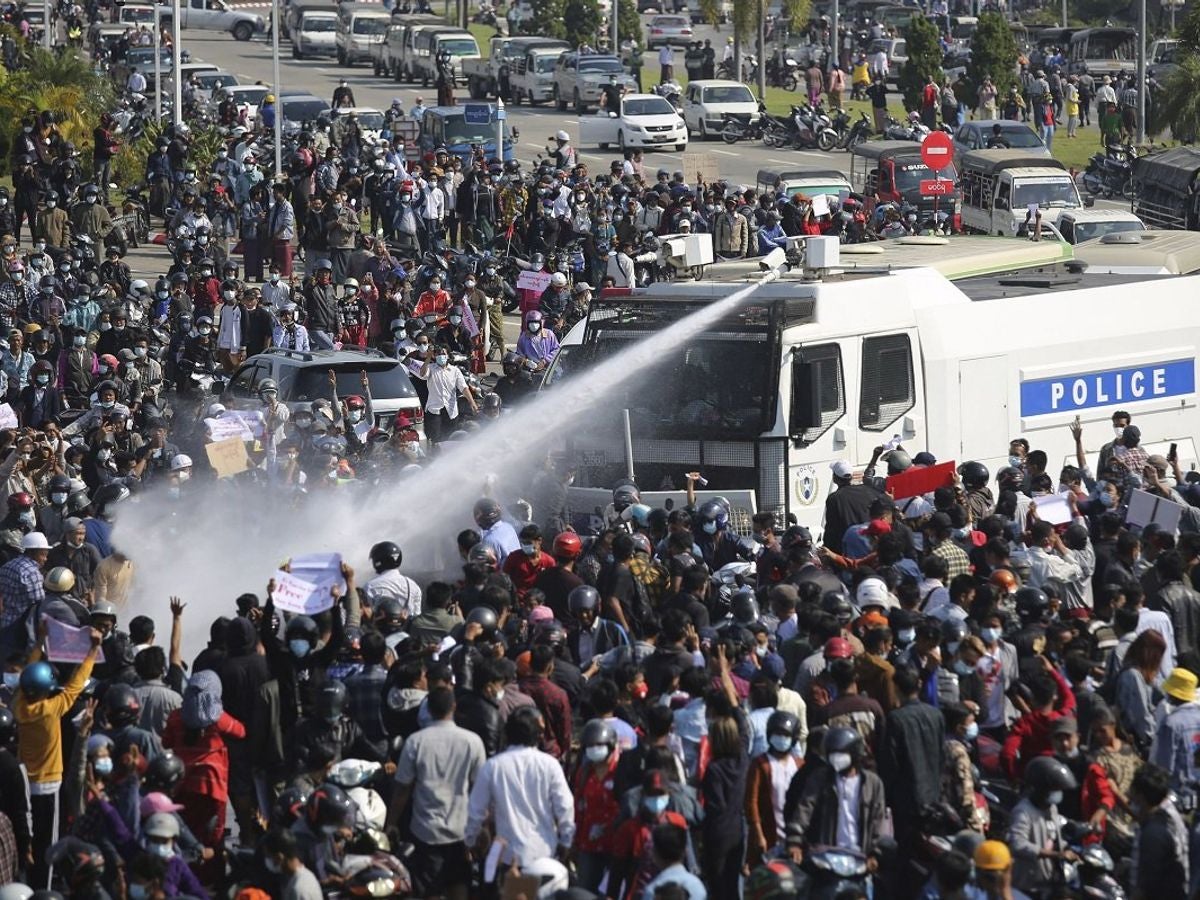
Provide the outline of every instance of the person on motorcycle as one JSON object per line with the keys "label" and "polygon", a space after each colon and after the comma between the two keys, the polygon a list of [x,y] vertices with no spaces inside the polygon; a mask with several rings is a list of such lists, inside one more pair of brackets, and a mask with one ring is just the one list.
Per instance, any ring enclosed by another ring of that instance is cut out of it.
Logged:
{"label": "person on motorcycle", "polygon": [[540,301],[539,309],[545,317],[552,315],[557,318],[561,319],[570,301],[571,291],[566,274],[562,272],[554,272],[551,277],[550,283],[543,292]]}
{"label": "person on motorcycle", "polygon": [[102,282],[110,285],[118,295],[123,295],[128,292],[132,278],[132,272],[128,264],[121,261],[122,251],[114,245],[107,248],[105,262],[101,263],[98,270],[98,274]]}
{"label": "person on motorcycle", "polygon": [[1024,773],[1025,795],[1012,811],[1006,841],[1014,855],[1013,887],[1028,893],[1057,884],[1058,867],[1062,862],[1074,860],[1076,856],[1065,844],[1059,825],[1058,805],[1063,801],[1064,792],[1078,790],[1078,783],[1068,767],[1052,756],[1039,756],[1029,761]]}
{"label": "person on motorcycle", "polygon": [[469,357],[474,350],[474,340],[464,323],[463,309],[458,303],[449,308],[446,324],[437,331],[436,338],[436,343],[448,349],[451,354],[461,354]]}
{"label": "person on motorcycle", "polygon": [[309,341],[307,329],[296,320],[297,308],[295,304],[287,303],[279,308],[277,313],[278,323],[273,330],[271,342],[271,346],[307,352],[311,349]]}
{"label": "person on motorcycle", "polygon": [[452,302],[449,292],[443,289],[442,275],[438,274],[430,279],[428,289],[420,295],[413,314],[424,322],[427,329],[436,326],[444,321]]}
{"label": "person on motorcycle", "polygon": [[95,393],[95,400],[88,411],[62,430],[63,438],[69,438],[77,435],[88,435],[92,429],[100,427],[114,412],[123,412],[128,415],[129,407],[117,402],[118,388],[114,381],[106,380],[97,385]]}
{"label": "person on motorcycle", "polygon": [[545,370],[558,352],[559,344],[557,336],[552,332],[543,328],[544,316],[539,310],[533,310],[525,314],[525,325],[517,344],[516,351],[531,372],[540,372]]}
{"label": "person on motorcycle", "polygon": [[[834,847],[865,855],[868,874],[878,869],[878,842],[885,815],[884,785],[878,774],[861,766],[865,751],[862,737],[854,728],[839,726],[827,730],[822,745],[823,760],[806,780],[800,797],[786,823],[786,839],[789,858],[796,864],[803,863],[807,849],[821,847]],[[853,819],[843,818],[843,796],[857,797],[858,813]]]}
{"label": "person on motorcycle", "polygon": [[493,391],[501,397],[504,405],[510,407],[532,392],[534,386],[530,375],[521,358],[518,354],[510,352],[504,355],[502,359],[503,374],[495,383]]}
{"label": "person on motorcycle", "polygon": [[552,152],[555,168],[567,170],[574,168],[577,161],[576,151],[570,144],[569,134],[564,130],[558,130],[554,136],[555,148]]}

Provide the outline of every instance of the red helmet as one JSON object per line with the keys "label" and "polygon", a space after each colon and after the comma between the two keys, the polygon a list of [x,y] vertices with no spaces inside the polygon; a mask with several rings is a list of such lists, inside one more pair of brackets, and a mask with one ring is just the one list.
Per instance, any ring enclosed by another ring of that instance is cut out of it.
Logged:
{"label": "red helmet", "polygon": [[8,504],[11,509],[24,510],[31,509],[34,505],[34,499],[33,495],[27,492],[18,492],[9,496],[8,500]]}
{"label": "red helmet", "polygon": [[562,532],[555,537],[553,544],[553,555],[560,558],[571,559],[577,558],[582,553],[582,543],[578,535],[573,532]]}
{"label": "red helmet", "polygon": [[116,357],[110,354],[105,354],[100,357],[99,362],[110,367],[110,370],[117,370],[119,363]]}
{"label": "red helmet", "polygon": [[365,400],[360,395],[350,395],[345,400],[347,408],[351,410],[365,410],[366,406]]}

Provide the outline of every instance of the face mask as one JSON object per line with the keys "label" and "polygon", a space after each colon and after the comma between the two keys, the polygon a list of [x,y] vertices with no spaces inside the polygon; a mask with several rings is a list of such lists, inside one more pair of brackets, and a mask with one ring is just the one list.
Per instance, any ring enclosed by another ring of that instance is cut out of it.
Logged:
{"label": "face mask", "polygon": [[105,374],[109,371],[109,367],[106,365],[98,365],[98,374]]}
{"label": "face mask", "polygon": [[288,641],[289,650],[295,658],[304,658],[309,652],[310,648],[308,640],[298,639],[293,639]]}
{"label": "face mask", "polygon": [[847,753],[836,752],[830,754],[828,758],[828,762],[835,771],[839,773],[847,771],[850,767],[852,763],[852,759],[851,755]]}
{"label": "face mask", "polygon": [[533,556],[537,553],[535,545],[531,544],[521,544],[521,548],[522,552],[529,556]]}
{"label": "face mask", "polygon": [[449,322],[454,325],[459,325],[462,321],[462,317],[460,316],[453,315],[449,317]]}
{"label": "face mask", "polygon": [[973,741],[977,739],[979,732],[979,727],[978,722],[972,721],[966,728],[964,736],[967,741]]}
{"label": "face mask", "polygon": [[301,430],[307,430],[312,427],[313,421],[311,418],[296,418],[295,423],[296,427]]}
{"label": "face mask", "polygon": [[791,736],[777,734],[769,736],[769,743],[772,749],[779,753],[786,753],[791,750],[793,742]]}
{"label": "face mask", "polygon": [[351,412],[348,417],[349,421],[353,424],[356,424],[361,421],[363,417],[363,413],[355,411],[357,412]]}
{"label": "face mask", "polygon": [[498,704],[502,702],[504,698],[505,694],[505,689],[501,688],[494,697],[494,702]]}
{"label": "face mask", "polygon": [[985,628],[981,629],[981,637],[985,643],[990,644],[997,642],[1000,638],[1002,633],[1000,628],[991,627],[993,628]]}
{"label": "face mask", "polygon": [[702,530],[707,534],[711,535],[716,533],[717,529],[717,522],[705,522],[702,526]]}
{"label": "face mask", "polygon": [[91,204],[95,204],[97,201],[97,196],[89,195],[85,198],[87,203]]}
{"label": "face mask", "polygon": [[44,386],[48,385],[50,379],[48,375],[40,375],[35,378],[36,383],[40,386]]}
{"label": "face mask", "polygon": [[278,283],[280,279],[280,273],[271,273],[270,277],[271,283]]}
{"label": "face mask", "polygon": [[68,498],[68,494],[64,492],[55,492],[51,494],[52,503],[55,505],[61,506],[65,504]]}
{"label": "face mask", "polygon": [[223,297],[226,303],[231,303],[235,300],[236,296],[236,291],[223,291]]}
{"label": "face mask", "polygon": [[468,279],[465,283],[465,287],[469,290],[474,288],[476,285],[476,281],[473,279]]}
{"label": "face mask", "polygon": [[494,267],[486,267],[485,272],[489,277],[493,276],[497,273]]}
{"label": "face mask", "polygon": [[217,154],[219,159],[226,159],[228,155],[228,150],[219,150]]}
{"label": "face mask", "polygon": [[101,322],[98,327],[100,332],[105,332],[109,331],[112,327],[111,323],[107,322]]}
{"label": "face mask", "polygon": [[1112,495],[1105,490],[1098,495],[1098,500],[1103,507],[1110,508],[1113,506],[1115,501]]}
{"label": "face mask", "polygon": [[206,326],[203,326],[198,329],[198,333],[201,335],[209,335],[212,329]]}
{"label": "face mask", "polygon": [[541,323],[537,322],[532,322],[527,325],[529,333],[537,333],[541,328]]}
{"label": "face mask", "polygon": [[755,647],[755,651],[756,655],[761,659],[766,657],[770,649],[765,645],[760,645]]}
{"label": "face mask", "polygon": [[585,748],[585,754],[588,761],[592,763],[599,763],[604,761],[610,756],[610,749],[605,745],[592,745]]}
{"label": "face mask", "polygon": [[898,642],[902,645],[907,645],[912,643],[915,639],[915,629],[898,629],[896,636]]}
{"label": "face mask", "polygon": [[107,411],[113,409],[115,405],[115,401],[111,400],[105,400],[100,403],[101,408]]}
{"label": "face mask", "polygon": [[174,854],[173,846],[169,843],[164,844],[155,842],[149,845],[148,850],[157,857],[164,859],[170,859]]}
{"label": "face mask", "polygon": [[643,798],[642,804],[645,810],[655,817],[660,816],[666,811],[670,799],[668,795],[657,795]]}
{"label": "face mask", "polygon": [[445,354],[438,354],[435,359],[437,365],[442,366],[446,366],[448,363],[448,356]]}
{"label": "face mask", "polygon": [[1063,791],[1052,791],[1047,794],[1046,799],[1047,805],[1051,805],[1056,806],[1062,803],[1063,799]]}
{"label": "face mask", "polygon": [[430,282],[430,290],[435,293],[441,289],[441,282]]}
{"label": "face mask", "polygon": [[71,267],[70,263],[64,263],[59,266],[59,271],[65,274],[70,272]]}
{"label": "face mask", "polygon": [[19,513],[19,520],[21,524],[31,528],[36,524],[36,518],[34,513],[30,511]]}
{"label": "face mask", "polygon": [[1124,431],[1124,427],[1116,427],[1114,426],[1113,430],[1115,439],[1120,440],[1123,436]]}
{"label": "face mask", "polygon": [[46,248],[46,244],[43,242],[38,242],[34,244],[34,248],[37,253],[43,253]]}
{"label": "face mask", "polygon": [[101,757],[93,760],[93,768],[96,773],[100,775],[109,775],[113,770],[113,761],[111,757]]}
{"label": "face mask", "polygon": [[56,207],[57,205],[57,201],[48,201],[47,203],[47,207],[52,209]]}
{"label": "face mask", "polygon": [[1010,455],[1008,458],[1008,465],[1015,468],[1021,468],[1023,461],[1021,457],[1014,455]]}
{"label": "face mask", "polygon": [[962,660],[955,660],[954,667],[956,673],[961,676],[969,676],[974,670],[974,668]]}
{"label": "face mask", "polygon": [[11,690],[15,690],[19,687],[20,672],[3,672],[3,683],[5,687]]}
{"label": "face mask", "polygon": [[268,871],[274,874],[278,874],[282,872],[282,866],[279,861],[270,857],[264,858],[264,865]]}

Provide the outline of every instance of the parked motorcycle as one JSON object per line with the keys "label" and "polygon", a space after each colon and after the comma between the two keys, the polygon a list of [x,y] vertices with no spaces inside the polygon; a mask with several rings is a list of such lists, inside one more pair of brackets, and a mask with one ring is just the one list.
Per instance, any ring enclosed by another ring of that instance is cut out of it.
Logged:
{"label": "parked motorcycle", "polygon": [[838,135],[836,149],[851,151],[856,146],[869,138],[872,133],[872,125],[865,113],[861,113],[858,120],[851,123],[849,114],[843,110],[839,110],[832,123],[832,127]]}
{"label": "parked motorcycle", "polygon": [[1127,200],[1133,200],[1132,161],[1136,155],[1134,148],[1128,146],[1108,145],[1104,153],[1097,153],[1092,156],[1082,177],[1083,186],[1092,195],[1103,195],[1110,198],[1118,194]]}

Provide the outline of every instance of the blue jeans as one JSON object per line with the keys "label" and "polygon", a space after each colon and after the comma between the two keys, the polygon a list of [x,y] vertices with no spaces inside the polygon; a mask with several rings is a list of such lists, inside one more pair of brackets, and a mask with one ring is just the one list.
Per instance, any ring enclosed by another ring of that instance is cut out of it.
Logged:
{"label": "blue jeans", "polygon": [[310,344],[314,350],[330,350],[334,349],[334,342],[329,333],[321,330],[310,329],[309,334]]}

